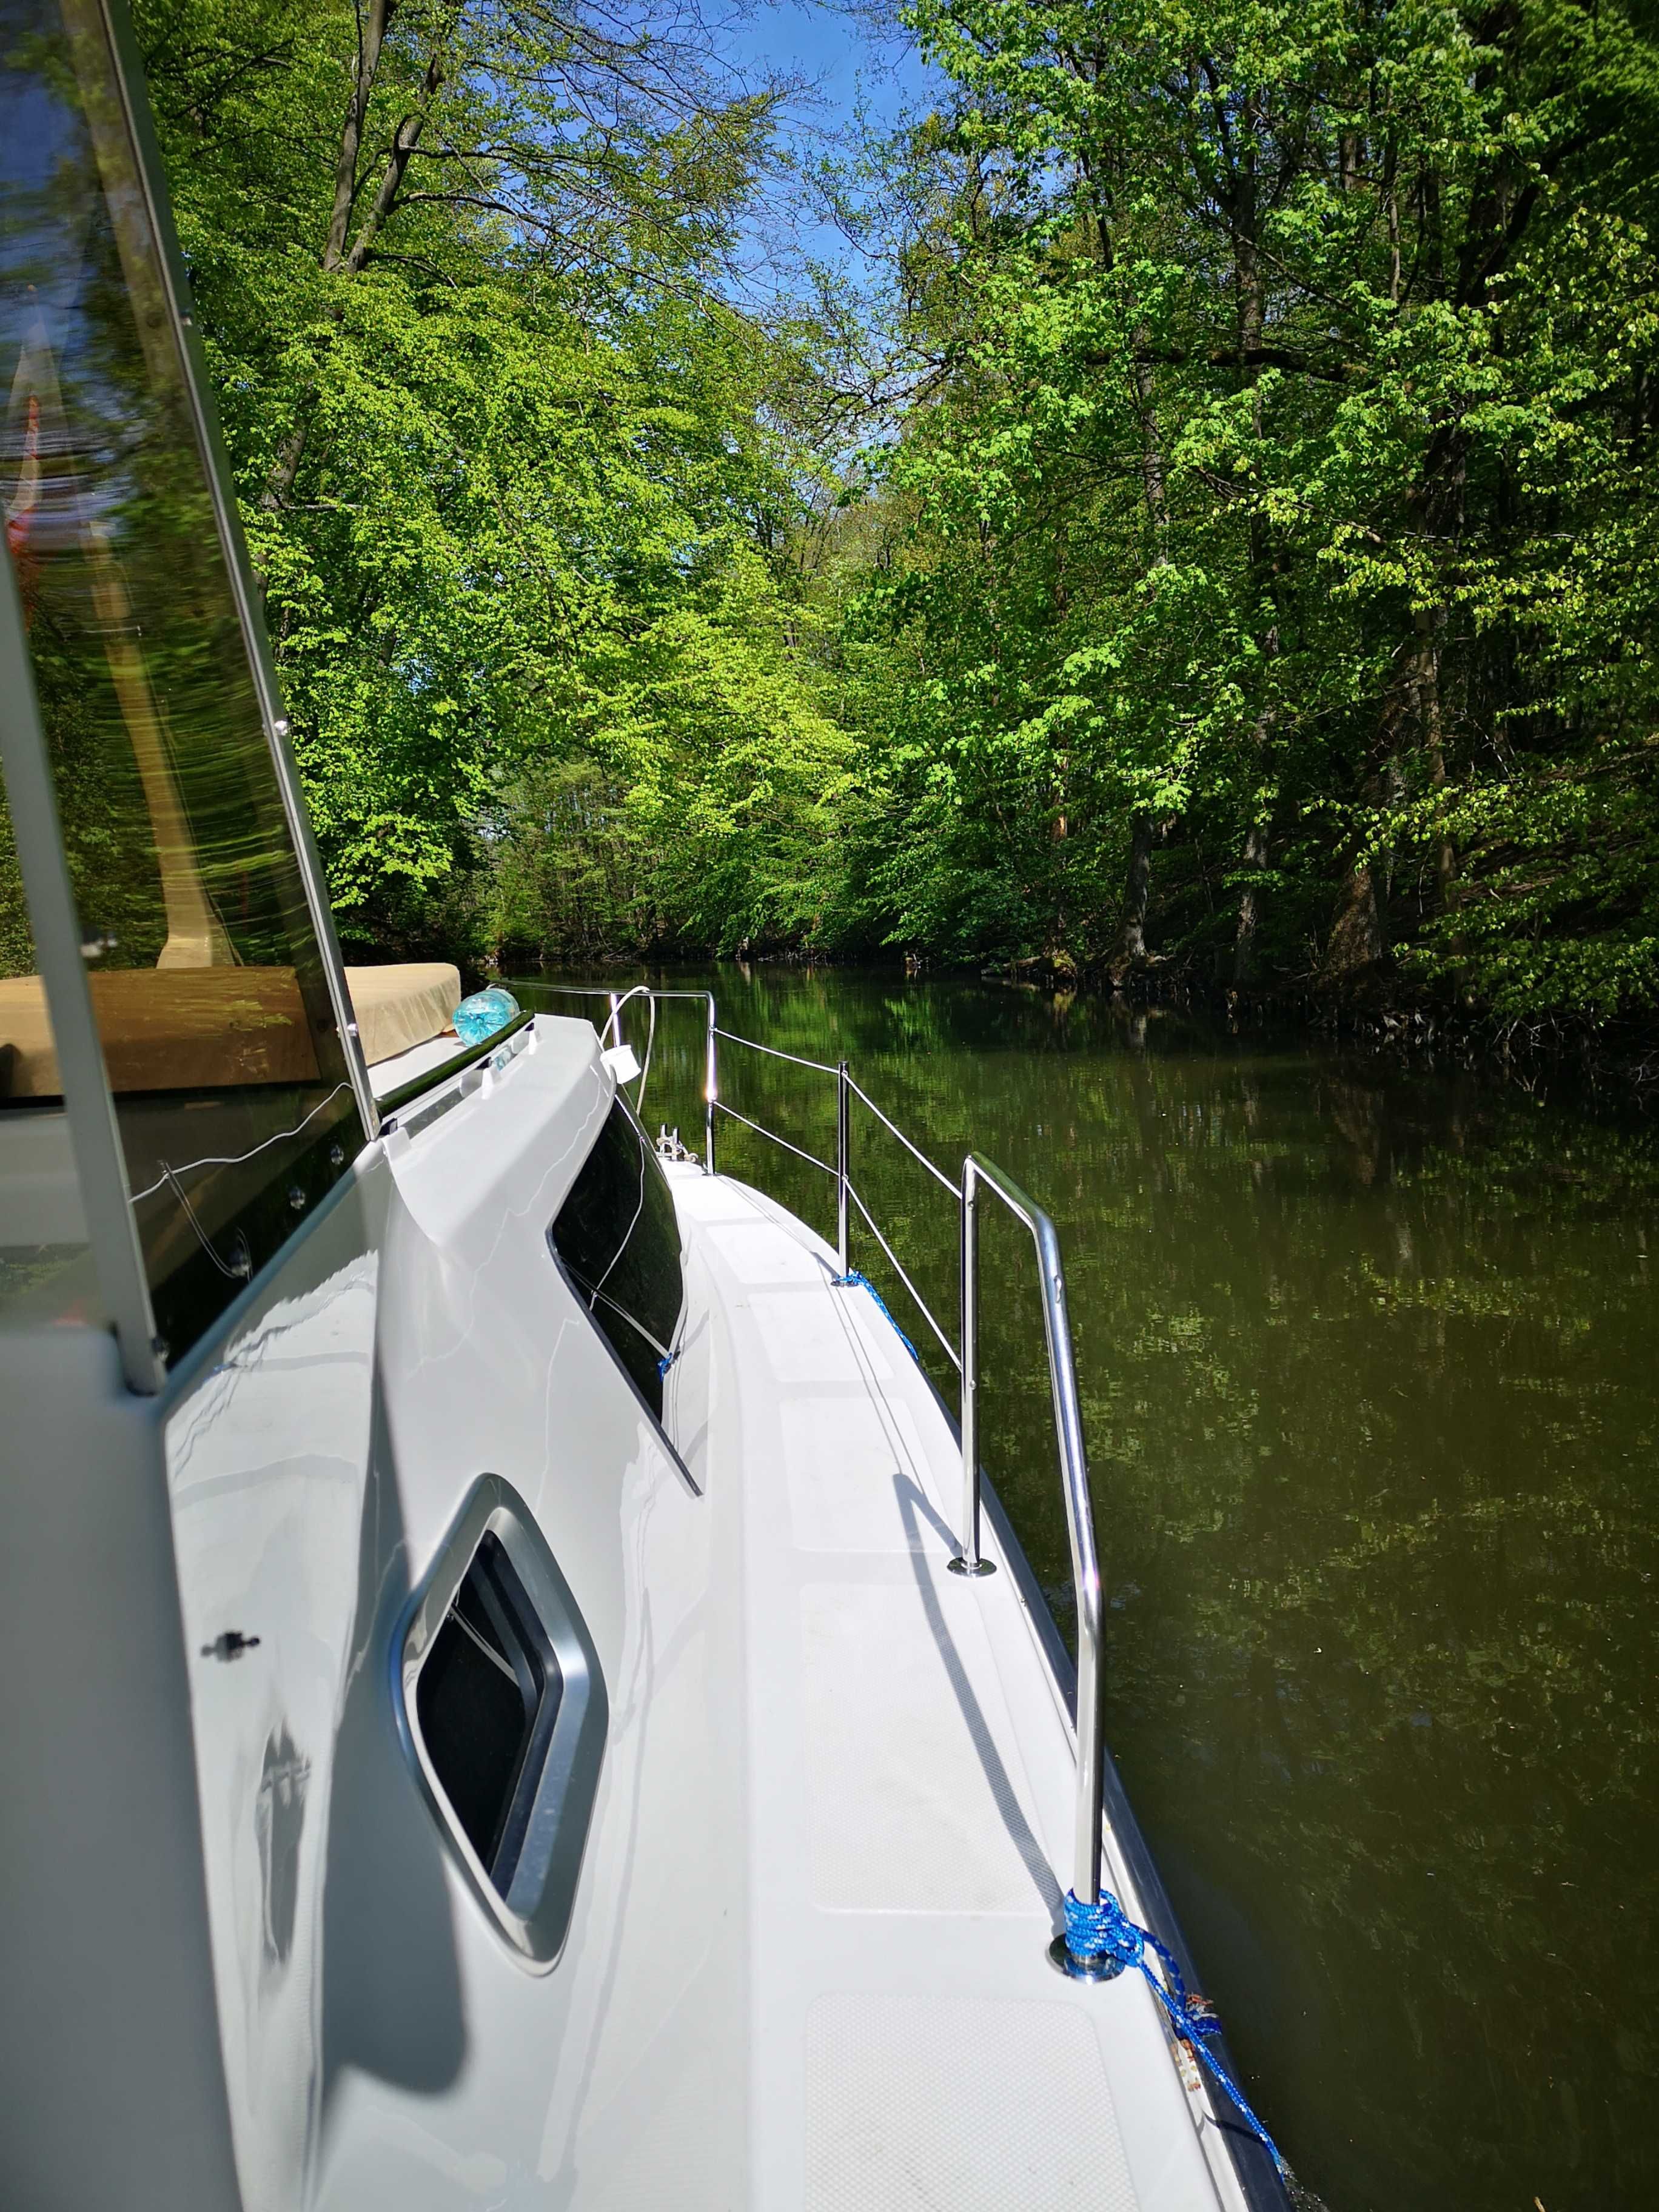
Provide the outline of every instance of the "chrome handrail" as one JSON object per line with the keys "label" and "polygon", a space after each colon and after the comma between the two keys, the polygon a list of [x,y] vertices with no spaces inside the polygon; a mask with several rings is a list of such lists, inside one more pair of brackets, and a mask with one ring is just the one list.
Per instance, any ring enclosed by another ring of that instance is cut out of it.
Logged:
{"label": "chrome handrail", "polygon": [[[1073,1893],[1086,1905],[1099,1902],[1103,1855],[1102,1811],[1104,1776],[1104,1696],[1103,1607],[1096,1531],[1060,1243],[1052,1221],[1021,1187],[981,1153],[968,1153],[958,1185],[927,1158],[852,1079],[847,1060],[830,1066],[720,1029],[714,993],[637,985],[621,994],[598,987],[538,986],[565,995],[605,998],[610,1010],[599,1035],[622,1040],[621,1014],[631,1000],[701,1000],[706,1004],[705,1173],[714,1175],[715,1109],[836,1179],[838,1285],[857,1281],[850,1265],[851,1209],[855,1206],[960,1374],[963,1522],[960,1553],[947,1564],[957,1575],[973,1577],[995,1571],[980,1549],[981,1479],[978,1453],[979,1190],[988,1188],[1030,1233],[1036,1250],[1056,1436],[1077,1602],[1078,1642]],[[921,1297],[852,1182],[850,1105],[854,1095],[958,1202],[959,1216],[960,1354]],[[836,1079],[836,1157],[834,1167],[730,1106],[719,1095],[718,1042],[723,1041]]]}
{"label": "chrome handrail", "polygon": [[[538,982],[537,988],[555,994],[606,999],[610,1011],[599,1033],[602,1046],[607,1035],[613,1035],[617,1044],[622,1042],[620,1016],[624,1007],[635,997],[646,996],[653,1004],[664,1000],[693,1000],[703,1002],[706,1011],[705,1077],[704,1087],[705,1125],[705,1173],[715,1174],[714,1114],[719,1100],[716,1000],[712,991],[691,989],[661,989],[641,983],[621,994],[603,987],[576,987]],[[649,1061],[639,1078],[641,1100]]]}
{"label": "chrome handrail", "polygon": [[[844,1282],[851,1272],[849,1194],[853,1193],[850,1175],[850,1079],[848,1063],[843,1059],[836,1066],[837,1186],[837,1251],[839,1276]],[[928,1311],[912,1287],[911,1293],[924,1312]]]}
{"label": "chrome handrail", "polygon": [[963,1485],[962,1553],[949,1565],[957,1574],[977,1575],[990,1565],[980,1554],[981,1474],[978,1453],[978,1191],[988,1187],[1030,1232],[1036,1248],[1052,1396],[1077,1604],[1078,1665],[1075,1717],[1078,1778],[1074,1830],[1074,1894],[1085,1905],[1099,1901],[1102,1859],[1101,1809],[1103,1785],[1103,1608],[1095,1525],[1060,1244],[1052,1220],[1015,1182],[981,1154],[969,1153],[963,1162],[961,1197],[962,1396],[960,1429]]}

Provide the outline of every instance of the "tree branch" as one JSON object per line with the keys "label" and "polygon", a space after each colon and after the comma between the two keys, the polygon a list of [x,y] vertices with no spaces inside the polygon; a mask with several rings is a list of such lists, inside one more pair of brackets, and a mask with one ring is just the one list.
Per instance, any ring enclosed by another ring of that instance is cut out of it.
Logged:
{"label": "tree branch", "polygon": [[[362,269],[374,240],[395,206],[398,192],[427,118],[424,107],[404,118],[396,131],[380,182],[343,266],[353,275]],[[428,104],[443,79],[443,58],[441,50],[432,54],[422,84],[424,99]]]}
{"label": "tree branch", "polygon": [[360,4],[357,15],[357,57],[352,90],[337,154],[334,196],[321,266],[328,273],[338,269],[343,259],[351,211],[359,189],[357,170],[362,131],[378,71],[380,52],[396,0],[371,0],[366,21]]}

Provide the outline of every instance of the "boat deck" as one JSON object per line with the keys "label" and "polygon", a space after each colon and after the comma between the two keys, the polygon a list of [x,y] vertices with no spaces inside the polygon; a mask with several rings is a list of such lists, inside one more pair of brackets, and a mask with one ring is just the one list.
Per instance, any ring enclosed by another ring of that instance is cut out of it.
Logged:
{"label": "boat deck", "polygon": [[[1074,1777],[1069,1719],[1010,1571],[971,1580],[950,1574],[961,1466],[952,1429],[893,1326],[866,1289],[836,1285],[834,1254],[791,1217],[741,1183],[671,1170],[687,1237],[709,1270],[725,1343],[714,1350],[707,1425],[687,1456],[715,1509],[740,1507],[751,1897],[750,2166],[754,2203],[816,2212],[1194,2212],[1244,2202],[1206,2096],[1183,2085],[1154,2002],[1138,1974],[1097,1985],[1069,1984],[1048,1965],[1045,1948],[1060,1923]],[[1108,1876],[1132,1914],[1138,1901],[1108,1835]]]}

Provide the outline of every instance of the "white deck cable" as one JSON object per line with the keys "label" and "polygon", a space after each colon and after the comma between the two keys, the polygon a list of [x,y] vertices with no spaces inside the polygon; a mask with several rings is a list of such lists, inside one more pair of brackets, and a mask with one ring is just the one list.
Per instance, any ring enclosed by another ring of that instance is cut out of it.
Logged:
{"label": "white deck cable", "polygon": [[717,1036],[731,1043],[834,1077],[839,1073],[836,1066],[760,1044],[755,1041],[720,1029],[717,1025],[714,1033]]}
{"label": "white deck cable", "polygon": [[131,1194],[130,1202],[135,1205],[182,1174],[192,1172],[199,1169],[241,1165],[270,1146],[298,1135],[342,1091],[350,1088],[349,1082],[337,1084],[293,1128],[278,1131],[239,1156],[212,1156],[181,1164],[176,1170],[163,1162],[161,1176],[143,1189]]}
{"label": "white deck cable", "polygon": [[722,1099],[713,1101],[716,1109],[832,1176],[837,1174],[836,1167],[795,1146],[775,1133],[754,1121],[731,1107]]}
{"label": "white deck cable", "polygon": [[864,1203],[849,1177],[847,1185],[848,1194],[916,1305],[933,1329],[946,1355],[960,1371],[960,1357],[922,1298]]}
{"label": "white deck cable", "polygon": [[848,1081],[849,1089],[933,1176],[960,1202],[960,1189],[957,1182],[946,1175],[919,1149],[849,1075]]}

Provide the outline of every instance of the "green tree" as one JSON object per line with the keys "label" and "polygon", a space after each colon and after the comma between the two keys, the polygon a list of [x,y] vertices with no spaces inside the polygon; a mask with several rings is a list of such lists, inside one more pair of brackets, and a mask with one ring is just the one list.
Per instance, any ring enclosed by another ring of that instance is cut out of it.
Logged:
{"label": "green tree", "polygon": [[813,467],[799,423],[811,387],[810,331],[741,306],[731,276],[741,227],[766,177],[777,95],[732,88],[698,23],[541,4],[501,10],[466,0],[370,0],[356,14],[330,0],[155,0],[139,17],[179,220],[306,782],[343,931],[369,944],[560,942],[559,907],[535,908],[560,792],[602,794],[583,834],[616,842],[591,882],[580,939],[617,945],[799,932],[823,902],[825,792],[842,769],[778,546],[805,500]]}
{"label": "green tree", "polygon": [[1220,0],[1198,9],[1078,0],[1035,11],[1007,0],[919,0],[905,12],[955,87],[951,113],[916,146],[935,189],[908,250],[915,345],[933,372],[883,465],[883,495],[902,519],[901,550],[866,596],[865,621],[889,641],[896,692],[872,769],[888,793],[890,928],[984,950],[1135,957],[1146,948],[1150,887],[1164,950],[1200,952],[1238,981],[1260,962],[1352,977],[1398,957],[1508,1012],[1559,1008],[1597,1016],[1651,1001],[1655,988],[1652,637],[1655,49],[1638,18],[1540,0],[1493,8]]}

